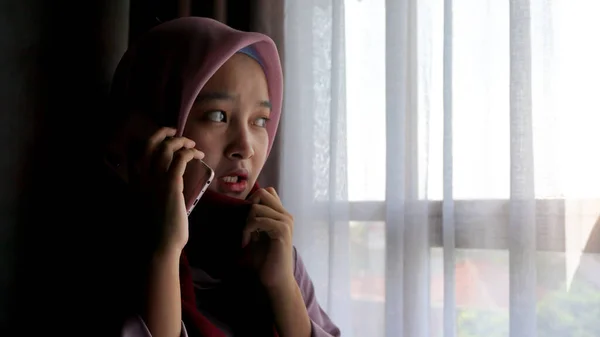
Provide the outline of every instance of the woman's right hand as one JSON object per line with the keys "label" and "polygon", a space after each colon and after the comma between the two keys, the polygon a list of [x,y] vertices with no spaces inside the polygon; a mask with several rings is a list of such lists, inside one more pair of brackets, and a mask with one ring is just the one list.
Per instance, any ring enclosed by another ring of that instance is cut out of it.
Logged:
{"label": "woman's right hand", "polygon": [[143,202],[142,212],[146,212],[150,216],[151,224],[156,226],[159,241],[157,249],[181,251],[187,242],[189,234],[187,213],[185,199],[183,193],[184,186],[183,181],[183,175],[188,163],[193,159],[201,160],[205,155],[195,148],[195,142],[185,137],[175,137],[176,129],[165,127],[159,129],[148,139],[140,159],[135,165],[134,172],[130,172],[130,178]]}

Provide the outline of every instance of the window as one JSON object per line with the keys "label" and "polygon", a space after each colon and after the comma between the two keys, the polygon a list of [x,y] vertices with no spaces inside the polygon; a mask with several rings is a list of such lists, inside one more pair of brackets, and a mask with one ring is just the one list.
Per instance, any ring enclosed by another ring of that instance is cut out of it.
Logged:
{"label": "window", "polygon": [[[600,252],[574,253],[583,249],[600,214],[600,156],[596,156],[598,126],[600,122],[600,61],[600,43],[591,42],[593,34],[577,39],[583,32],[600,31],[600,21],[595,17],[600,11],[600,3],[588,1],[550,2],[532,0],[533,137],[537,240],[537,323],[539,336],[562,336],[576,328],[585,333],[598,333],[600,326],[591,316],[600,314],[600,274],[590,272],[600,267]],[[456,300],[458,336],[508,336],[509,263],[508,238],[511,153],[510,107],[509,2],[503,1],[463,0],[454,4],[453,73],[453,191],[455,203],[456,247]],[[386,29],[385,0],[345,0],[345,18],[348,197],[351,217],[352,289],[355,315],[371,318],[372,325],[355,326],[355,335],[382,336],[385,294],[386,123]],[[427,28],[419,31],[417,43],[419,64],[418,107],[418,165],[420,198],[429,203],[431,247],[431,336],[442,336],[443,316],[442,220],[443,178],[443,0],[426,0],[419,3],[417,20]],[[579,275],[577,283],[572,283],[575,272]]]}

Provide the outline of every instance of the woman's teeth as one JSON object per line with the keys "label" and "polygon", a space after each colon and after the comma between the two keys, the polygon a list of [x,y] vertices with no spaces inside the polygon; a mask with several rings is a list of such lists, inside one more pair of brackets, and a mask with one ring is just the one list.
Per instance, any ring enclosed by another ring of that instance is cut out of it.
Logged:
{"label": "woman's teeth", "polygon": [[222,178],[224,182],[229,183],[237,183],[238,181],[238,176],[227,176]]}

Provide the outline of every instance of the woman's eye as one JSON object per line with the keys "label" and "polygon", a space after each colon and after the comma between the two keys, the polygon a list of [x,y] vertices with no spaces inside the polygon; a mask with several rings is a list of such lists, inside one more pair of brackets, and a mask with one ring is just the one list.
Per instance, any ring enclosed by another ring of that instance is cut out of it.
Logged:
{"label": "woman's eye", "polygon": [[260,118],[259,117],[255,123],[255,125],[256,125],[260,127],[266,127],[269,120],[269,118],[263,117]]}
{"label": "woman's eye", "polygon": [[215,111],[208,112],[206,116],[208,120],[215,122],[225,122],[225,117],[226,119],[225,113],[222,111],[217,111],[219,110]]}

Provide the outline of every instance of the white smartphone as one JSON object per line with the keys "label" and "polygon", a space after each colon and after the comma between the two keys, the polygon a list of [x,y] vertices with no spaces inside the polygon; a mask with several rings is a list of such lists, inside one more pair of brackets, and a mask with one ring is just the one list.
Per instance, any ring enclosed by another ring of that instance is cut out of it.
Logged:
{"label": "white smartphone", "polygon": [[214,170],[201,160],[200,160],[198,165],[192,165],[191,169],[197,169],[202,170],[201,178],[196,186],[195,190],[192,190],[189,194],[184,191],[184,196],[186,196],[186,200],[187,214],[189,216],[198,202],[202,196],[206,191],[213,180],[215,175]]}

